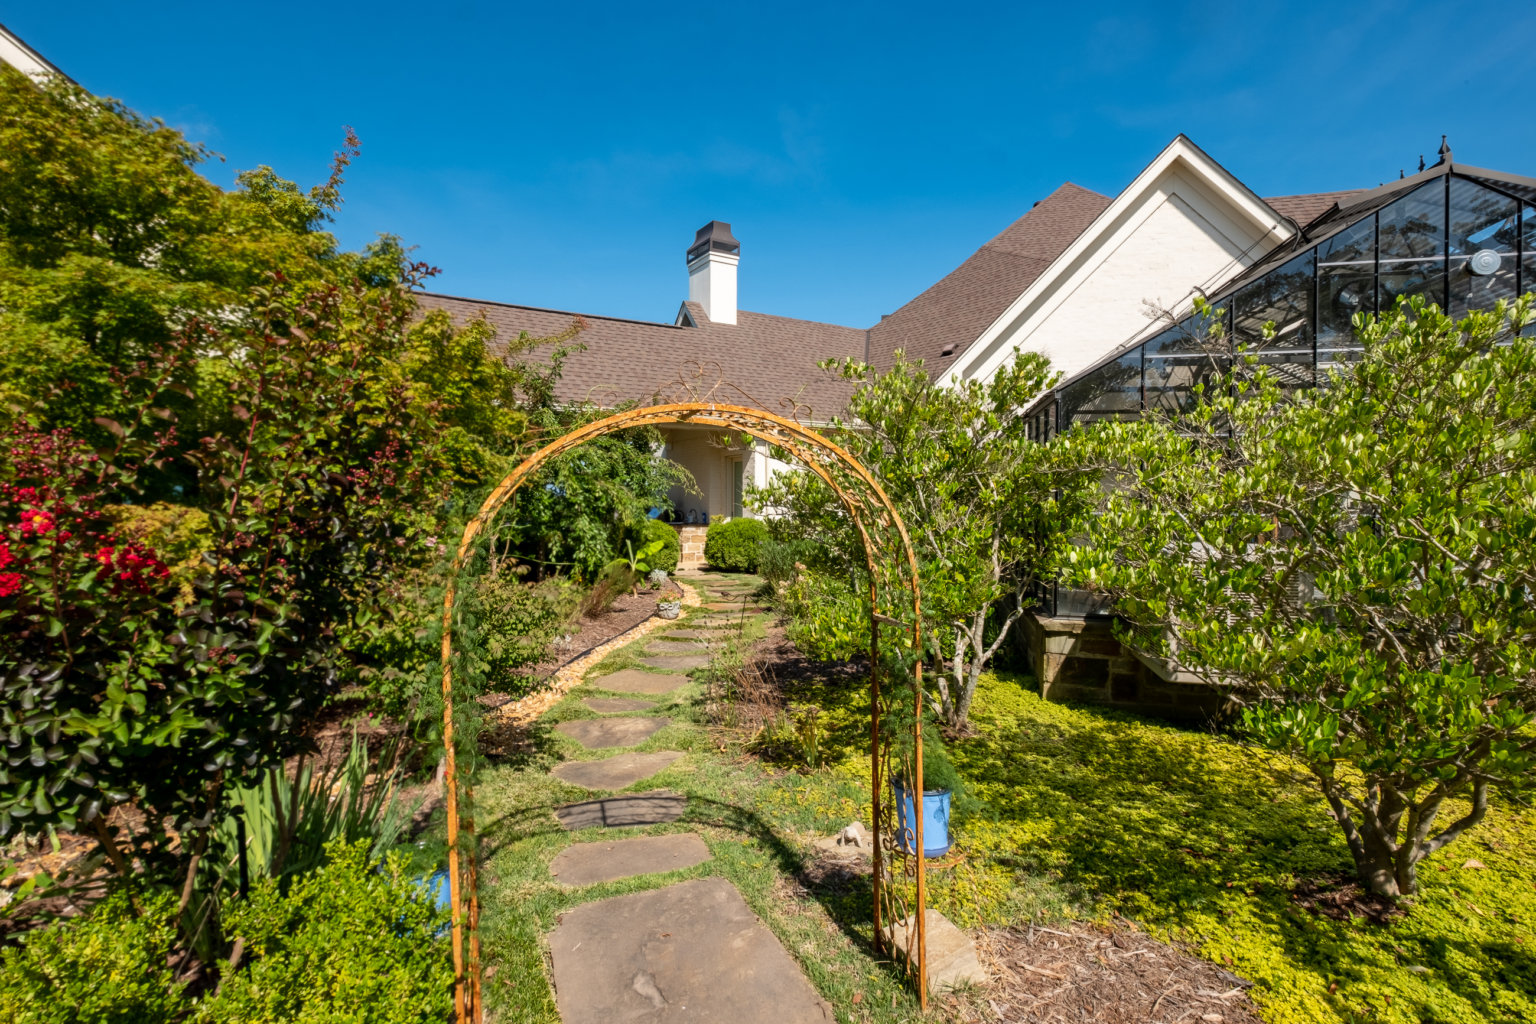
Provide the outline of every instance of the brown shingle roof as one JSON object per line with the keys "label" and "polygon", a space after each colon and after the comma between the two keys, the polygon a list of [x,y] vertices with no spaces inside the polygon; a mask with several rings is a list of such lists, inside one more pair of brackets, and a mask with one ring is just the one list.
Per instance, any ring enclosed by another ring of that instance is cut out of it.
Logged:
{"label": "brown shingle roof", "polygon": [[940,373],[977,338],[1110,204],[1110,198],[1067,182],[972,255],[955,270],[871,329],[869,361],[881,370],[893,364],[896,350],[904,350],[909,359],[922,359],[930,373]]}
{"label": "brown shingle roof", "polygon": [[[864,357],[866,331],[829,324],[740,311],[737,326],[712,324],[697,303],[685,303],[697,327],[595,316],[428,293],[417,295],[422,307],[444,309],[459,323],[484,313],[503,343],[525,332],[532,337],[550,337],[565,331],[579,317],[586,325],[577,338],[587,349],[568,356],[556,396],[563,401],[593,401],[605,407],[624,400],[647,401],[682,374],[691,376],[702,365],[707,377],[706,389],[717,377],[729,381],[756,401],[747,401],[733,389],[721,388],[714,396],[721,401],[760,406],[771,412],[783,412],[782,399],[799,402],[801,419],[821,422],[843,412],[852,388],[818,369],[817,362],[827,358]],[[541,348],[534,355],[549,354]]]}
{"label": "brown shingle roof", "polygon": [[1264,200],[1275,211],[1294,220],[1299,225],[1304,227],[1331,208],[1341,199],[1358,194],[1361,190],[1342,190],[1342,191],[1269,197]]}

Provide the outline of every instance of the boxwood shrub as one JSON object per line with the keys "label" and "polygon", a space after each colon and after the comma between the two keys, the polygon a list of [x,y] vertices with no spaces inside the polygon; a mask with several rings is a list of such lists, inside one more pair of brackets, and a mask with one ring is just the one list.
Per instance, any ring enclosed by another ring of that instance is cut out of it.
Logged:
{"label": "boxwood shrub", "polygon": [[710,523],[706,534],[705,557],[711,567],[725,571],[755,573],[759,569],[761,544],[768,539],[768,529],[762,521],[749,518],[736,518],[727,521]]}
{"label": "boxwood shrub", "polygon": [[670,573],[676,570],[680,557],[680,542],[678,531],[671,526],[656,519],[647,519],[641,531],[637,548],[656,541],[663,542],[663,548],[646,560],[652,569],[660,569]]}
{"label": "boxwood shrub", "polygon": [[444,929],[448,918],[396,854],[382,864],[369,860],[367,840],[349,846],[339,840],[327,845],[327,862],[317,869],[286,879],[287,892],[270,878],[254,885],[248,899],[223,901],[221,926],[226,941],[243,938],[245,952],[238,970],[226,970],[217,987],[195,998],[175,979],[171,967],[176,940],[176,893],[140,889],[138,916],[123,893],[111,894],[85,916],[35,929],[0,955],[0,1020],[20,1024],[368,1024],[440,1024],[451,1017],[452,964]]}

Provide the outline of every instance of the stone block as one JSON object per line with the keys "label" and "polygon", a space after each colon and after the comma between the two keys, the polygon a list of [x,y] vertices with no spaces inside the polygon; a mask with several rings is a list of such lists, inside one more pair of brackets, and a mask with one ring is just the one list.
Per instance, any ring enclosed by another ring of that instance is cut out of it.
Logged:
{"label": "stone block", "polygon": [[[936,910],[928,908],[924,916],[924,943],[928,992],[933,995],[965,985],[984,985],[990,980],[980,963],[971,939]],[[910,959],[910,946],[917,942],[913,927],[915,916],[910,916],[891,926],[888,934],[895,951]]]}

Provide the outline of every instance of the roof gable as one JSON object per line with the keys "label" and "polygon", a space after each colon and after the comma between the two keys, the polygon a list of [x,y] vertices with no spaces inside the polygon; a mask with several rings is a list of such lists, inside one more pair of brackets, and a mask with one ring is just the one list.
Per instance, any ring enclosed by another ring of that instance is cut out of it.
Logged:
{"label": "roof gable", "polygon": [[979,249],[951,273],[870,329],[869,362],[881,369],[889,368],[898,349],[912,359],[922,359],[931,372],[940,372],[993,321],[1111,203],[1109,198],[1067,182]]}
{"label": "roof gable", "polygon": [[1217,285],[1295,234],[1284,218],[1190,140],[1181,134],[1010,302],[946,368],[957,378],[987,378],[1019,349],[1044,352],[1067,375],[1104,353],[1134,339],[1151,327],[1143,306],[1148,302],[1174,307],[1187,304],[1196,287]]}

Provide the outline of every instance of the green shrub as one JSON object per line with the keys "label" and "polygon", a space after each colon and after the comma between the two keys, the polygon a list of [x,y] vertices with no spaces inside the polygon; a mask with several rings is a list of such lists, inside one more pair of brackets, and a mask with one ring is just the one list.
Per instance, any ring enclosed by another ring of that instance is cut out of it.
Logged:
{"label": "green shrub", "polygon": [[716,569],[733,572],[758,572],[761,546],[768,537],[767,526],[759,519],[737,518],[726,521],[711,523],[706,533],[705,556],[709,564]]}
{"label": "green shrub", "polygon": [[550,645],[564,630],[580,599],[573,585],[563,579],[550,579],[534,585],[523,583],[520,572],[503,572],[482,578],[477,585],[477,617],[484,644],[485,658],[492,681],[499,685],[523,668],[541,661]]}
{"label": "green shrub", "polygon": [[397,855],[376,866],[368,859],[368,843],[331,843],[327,848],[328,863],[313,872],[294,878],[286,895],[270,879],[254,887],[249,898],[229,905],[224,924],[227,935],[243,937],[249,966],[225,976],[217,996],[200,1005],[195,1019],[202,1024],[261,1022],[308,1024],[345,1021],[349,1024],[439,1024],[450,1017],[452,972],[448,941],[439,935],[447,919],[426,890],[411,879]]}
{"label": "green shrub", "polygon": [[680,541],[678,533],[673,527],[656,519],[647,519],[640,531],[640,537],[637,546],[662,541],[663,548],[648,559],[651,568],[672,572],[676,569],[680,558]]}
{"label": "green shrub", "polygon": [[175,898],[169,891],[139,898],[143,914],[135,916],[125,895],[119,891],[108,896],[85,917],[49,925],[27,933],[19,946],[6,950],[0,960],[0,1020],[26,1024],[139,1024],[174,1020],[185,1005],[167,959],[176,939]]}
{"label": "green shrub", "polygon": [[770,536],[760,544],[758,572],[767,582],[775,586],[793,581],[798,573],[796,565],[811,565],[817,549],[813,543],[801,540],[783,541],[775,539]]}
{"label": "green shrub", "polygon": [[[367,841],[375,856],[381,856],[396,843],[414,810],[398,796],[400,740],[388,739],[376,760],[370,757],[368,744],[354,732],[348,756],[318,768],[314,759],[305,759],[293,779],[284,765],[275,765],[253,785],[232,787],[229,797],[245,821],[247,871],[254,880],[310,872],[320,865],[335,839],[351,842]],[[218,824],[228,862],[222,866],[223,884],[228,890],[237,876],[240,831],[232,815]]]}

